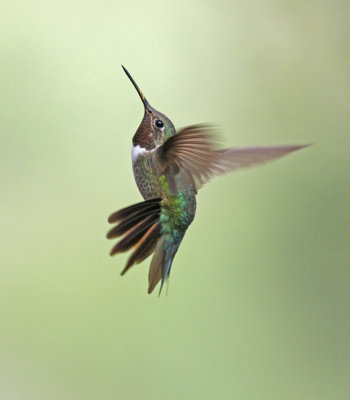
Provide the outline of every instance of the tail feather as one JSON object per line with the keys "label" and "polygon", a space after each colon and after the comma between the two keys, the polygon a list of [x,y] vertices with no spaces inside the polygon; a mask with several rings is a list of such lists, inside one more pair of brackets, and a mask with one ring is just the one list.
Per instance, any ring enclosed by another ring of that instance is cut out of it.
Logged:
{"label": "tail feather", "polygon": [[175,255],[177,251],[180,244],[181,240],[176,242],[171,241],[161,238],[158,242],[155,251],[151,264],[149,272],[149,285],[148,292],[150,295],[160,280],[161,280],[161,284],[159,294],[161,293],[163,286],[165,282],[169,277],[172,264]]}
{"label": "tail feather", "polygon": [[109,222],[118,224],[107,233],[107,238],[111,239],[120,237],[120,240],[115,244],[110,253],[112,255],[134,249],[121,273],[123,275],[135,264],[140,263],[154,252],[149,271],[149,282],[148,293],[151,293],[161,280],[159,295],[161,292],[164,284],[169,276],[173,260],[182,239],[182,237],[175,239],[168,235],[164,237],[161,233],[162,228],[160,219],[162,199],[157,198],[132,205],[116,212],[109,217]]}
{"label": "tail feather", "polygon": [[119,221],[129,216],[138,211],[144,210],[143,211],[153,207],[160,208],[159,203],[161,200],[161,198],[155,198],[153,199],[152,199],[137,203],[128,207],[122,209],[110,215],[108,219],[109,224],[110,223],[114,223]]}
{"label": "tail feather", "polygon": [[145,259],[151,254],[152,254],[155,248],[158,239],[160,235],[160,224],[159,223],[152,225],[137,244],[134,251],[131,255],[125,267],[121,273],[122,276],[133,264],[142,262]]}
{"label": "tail feather", "polygon": [[109,217],[108,221],[112,223],[119,222],[118,225],[111,229],[107,234],[107,238],[114,238],[120,236],[124,236],[112,249],[110,253],[112,255],[129,250],[134,246],[134,250],[129,258],[125,267],[122,272],[122,275],[133,265],[141,262],[153,252],[160,236],[160,221],[159,221],[161,205],[160,204],[161,199],[157,198],[139,203],[120,210]]}
{"label": "tail feather", "polygon": [[147,204],[145,208],[127,215],[120,220],[119,224],[110,230],[107,235],[107,238],[111,239],[122,235],[129,231],[139,223],[145,221],[146,217],[150,216],[154,217],[160,210],[159,204],[154,204],[151,209]]}
{"label": "tail feather", "polygon": [[[118,253],[127,251],[137,244],[150,227],[157,222],[157,216],[151,215],[144,220],[137,224],[133,229],[129,230],[122,240],[119,241],[112,249],[110,253],[111,256]],[[106,237],[110,238],[109,236]]]}

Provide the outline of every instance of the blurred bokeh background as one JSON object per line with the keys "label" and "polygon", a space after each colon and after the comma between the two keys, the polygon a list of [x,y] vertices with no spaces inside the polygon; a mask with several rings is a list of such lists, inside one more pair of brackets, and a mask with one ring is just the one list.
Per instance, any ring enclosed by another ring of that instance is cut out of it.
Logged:
{"label": "blurred bokeh background", "polygon": [[[136,399],[345,400],[350,396],[349,290],[350,160],[349,110],[350,74],[349,1],[164,1],[30,1],[4,0],[1,5],[0,44],[1,69],[0,146],[1,179],[0,348],[0,400],[77,399]],[[241,146],[314,142],[313,146],[266,166],[217,178],[199,192],[197,215],[174,261],[168,296],[146,295],[149,260],[134,268],[123,279],[119,275],[128,255],[111,258],[107,255],[113,243],[105,240],[108,214],[141,199],[131,172],[130,141],[144,113],[138,96],[119,65],[125,64],[153,106],[168,115],[177,127],[203,122],[219,123],[224,144]]]}

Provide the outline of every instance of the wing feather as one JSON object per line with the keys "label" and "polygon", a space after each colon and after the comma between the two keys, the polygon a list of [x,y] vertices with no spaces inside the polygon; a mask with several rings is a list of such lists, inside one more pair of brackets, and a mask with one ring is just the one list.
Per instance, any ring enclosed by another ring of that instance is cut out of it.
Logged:
{"label": "wing feather", "polygon": [[205,125],[195,125],[183,129],[173,136],[168,139],[155,153],[155,161],[160,174],[165,172],[176,173],[180,170],[184,170],[191,175],[196,184],[197,189],[209,180],[212,176],[235,170],[265,163],[279,158],[290,153],[305,147],[304,145],[269,146],[238,148],[233,148],[217,150],[217,143],[213,130],[209,127]]}

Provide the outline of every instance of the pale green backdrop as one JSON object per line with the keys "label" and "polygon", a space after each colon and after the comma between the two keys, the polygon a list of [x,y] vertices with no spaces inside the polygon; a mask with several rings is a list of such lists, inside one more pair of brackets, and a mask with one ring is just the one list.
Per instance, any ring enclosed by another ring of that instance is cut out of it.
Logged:
{"label": "pale green backdrop", "polygon": [[[349,253],[350,193],[349,126],[350,56],[349,1],[127,1],[28,1],[4,0],[0,10],[1,133],[0,396],[1,400],[55,400],[62,399],[115,400],[231,399],[244,400],[346,400],[350,398]],[[213,122],[221,126],[221,138],[226,145],[315,143],[311,147],[263,167],[216,178],[198,194],[198,213],[174,261],[168,296],[146,295],[148,260],[121,278],[119,274],[128,256],[108,257],[111,244],[105,238],[108,214],[141,199],[133,179],[130,154],[131,140],[144,112],[138,96],[120,67],[122,63],[129,69],[153,106],[168,115],[177,127],[202,122]]]}

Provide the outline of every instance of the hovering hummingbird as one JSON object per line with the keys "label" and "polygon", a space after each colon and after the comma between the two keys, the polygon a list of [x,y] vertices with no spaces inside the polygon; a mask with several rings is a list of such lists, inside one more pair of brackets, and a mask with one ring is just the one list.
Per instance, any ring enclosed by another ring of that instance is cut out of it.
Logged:
{"label": "hovering hummingbird", "polygon": [[196,208],[196,196],[198,189],[214,175],[268,162],[305,147],[304,145],[294,145],[259,147],[233,148],[217,150],[215,144],[215,137],[211,129],[205,125],[193,125],[177,131],[169,118],[151,106],[127,70],[122,66],[125,72],[141,98],[144,108],[144,116],[132,140],[132,163],[135,180],[144,201],[122,209],[112,214],[107,221],[113,224],[118,223],[107,234],[108,239],[123,237],[111,250],[110,255],[134,249],[121,273],[122,276],[130,267],[141,262],[154,252],[149,271],[149,279],[148,293],[152,292],[161,279],[160,293],[164,283],[168,279],[174,257],[188,227],[194,219]]}

